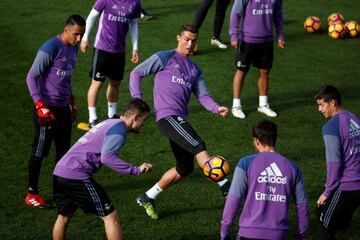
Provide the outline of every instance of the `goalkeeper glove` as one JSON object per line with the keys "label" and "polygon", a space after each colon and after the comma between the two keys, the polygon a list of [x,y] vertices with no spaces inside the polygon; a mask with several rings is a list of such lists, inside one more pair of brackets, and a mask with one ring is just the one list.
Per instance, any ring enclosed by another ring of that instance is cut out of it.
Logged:
{"label": "goalkeeper glove", "polygon": [[72,94],[69,98],[68,103],[69,103],[69,107],[71,112],[71,121],[74,122],[76,118],[77,114],[77,110],[75,104],[75,100],[73,95]]}
{"label": "goalkeeper glove", "polygon": [[40,126],[51,126],[56,119],[55,116],[50,109],[46,107],[42,100],[37,100],[39,101],[35,102],[35,106],[37,110],[37,115]]}

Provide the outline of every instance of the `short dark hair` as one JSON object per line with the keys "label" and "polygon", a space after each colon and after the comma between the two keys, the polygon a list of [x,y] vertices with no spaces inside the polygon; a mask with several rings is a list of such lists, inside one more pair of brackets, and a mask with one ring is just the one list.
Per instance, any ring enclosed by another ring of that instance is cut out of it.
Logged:
{"label": "short dark hair", "polygon": [[122,115],[127,116],[129,116],[135,113],[136,114],[141,116],[142,115],[150,112],[150,108],[148,104],[143,100],[138,98],[134,98],[128,103],[124,110]]}
{"label": "short dark hair", "polygon": [[253,126],[252,130],[252,134],[253,138],[257,138],[260,142],[261,144],[269,146],[275,147],[276,142],[277,138],[277,125],[274,123],[268,120],[263,119],[258,122]]}
{"label": "short dark hair", "polygon": [[64,26],[68,26],[72,25],[70,26],[77,25],[83,27],[87,26],[86,25],[86,20],[85,22],[84,18],[77,14],[72,14],[74,15],[69,16],[67,20],[66,21]]}
{"label": "short dark hair", "polygon": [[196,34],[198,33],[198,29],[196,28],[194,24],[183,24],[180,28],[179,35],[181,35],[186,31],[188,31],[192,33]]}
{"label": "short dark hair", "polygon": [[319,89],[317,95],[316,93],[315,98],[316,100],[320,100],[322,99],[326,102],[330,102],[331,100],[335,100],[339,106],[340,104],[341,106],[342,100],[341,95],[339,91],[335,86],[329,85],[325,85]]}

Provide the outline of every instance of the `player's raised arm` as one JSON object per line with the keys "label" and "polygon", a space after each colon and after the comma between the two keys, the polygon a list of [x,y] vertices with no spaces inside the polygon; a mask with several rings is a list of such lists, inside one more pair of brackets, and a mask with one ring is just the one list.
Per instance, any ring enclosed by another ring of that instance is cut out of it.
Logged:
{"label": "player's raised arm", "polygon": [[141,85],[141,80],[145,77],[158,71],[163,68],[164,65],[160,58],[159,54],[154,54],[136,67],[130,74],[129,87],[130,93],[133,98],[142,98]]}

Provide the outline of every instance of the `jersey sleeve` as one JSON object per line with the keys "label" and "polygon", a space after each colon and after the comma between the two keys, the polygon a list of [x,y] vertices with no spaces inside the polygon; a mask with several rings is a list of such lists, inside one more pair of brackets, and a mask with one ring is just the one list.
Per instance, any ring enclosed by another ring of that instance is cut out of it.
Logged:
{"label": "jersey sleeve", "polygon": [[135,6],[134,10],[131,15],[131,16],[128,17],[131,19],[137,19],[141,17],[141,2],[139,1],[138,0]]}
{"label": "jersey sleeve", "polygon": [[230,190],[225,203],[223,214],[221,222],[221,227],[220,234],[222,238],[228,237],[231,225],[237,214],[239,210],[242,203],[246,197],[247,187],[247,171],[250,165],[254,158],[254,155],[241,159],[235,169],[231,185]]}
{"label": "jersey sleeve", "polygon": [[131,96],[134,98],[142,98],[141,86],[141,82],[143,78],[151,74],[154,74],[164,68],[165,63],[163,61],[160,55],[158,53],[153,55],[137,66],[130,74],[129,88]]}
{"label": "jersey sleeve", "polygon": [[124,145],[126,141],[126,137],[119,131],[120,125],[116,125],[108,131],[106,135],[102,146],[101,153],[101,163],[106,166],[122,174],[129,175],[140,175],[140,171],[138,167],[136,167],[129,163],[123,160],[118,157],[118,152],[123,145]]}
{"label": "jersey sleeve", "polygon": [[336,114],[323,128],[323,134],[324,142],[325,146],[326,158],[327,178],[325,186],[325,190],[322,194],[326,197],[329,197],[332,192],[337,189],[340,183],[340,179],[342,171],[342,149],[340,136],[339,123],[339,118]]}
{"label": "jersey sleeve", "polygon": [[309,214],[308,201],[306,193],[305,185],[303,176],[298,167],[297,166],[295,167],[296,171],[296,178],[294,196],[296,208],[296,212],[298,227],[298,231],[297,233],[298,237],[297,239],[301,240],[306,239],[307,234],[309,227]]}
{"label": "jersey sleeve", "polygon": [[26,81],[31,96],[34,102],[35,102],[42,98],[39,85],[40,87],[39,81],[42,81],[41,77],[45,71],[49,68],[58,53],[58,41],[54,40],[57,38],[53,38],[44,43],[40,48],[36,56],[31,68],[27,75]]}
{"label": "jersey sleeve", "polygon": [[276,31],[278,39],[283,40],[284,40],[284,22],[283,13],[283,9],[282,4],[283,6],[282,0],[278,0],[275,5],[273,18],[274,20],[274,24]]}
{"label": "jersey sleeve", "polygon": [[199,69],[199,75],[198,79],[196,83],[193,91],[195,95],[203,107],[212,112],[217,114],[218,112],[219,104],[218,104],[214,101],[212,97],[208,91],[206,86],[204,77],[201,71]]}
{"label": "jersey sleeve", "polygon": [[238,35],[240,19],[242,16],[246,5],[248,1],[249,0],[235,0],[230,13],[229,28],[229,34],[232,42],[238,40]]}
{"label": "jersey sleeve", "polygon": [[92,8],[99,12],[101,12],[105,9],[107,1],[108,0],[97,0],[93,6]]}

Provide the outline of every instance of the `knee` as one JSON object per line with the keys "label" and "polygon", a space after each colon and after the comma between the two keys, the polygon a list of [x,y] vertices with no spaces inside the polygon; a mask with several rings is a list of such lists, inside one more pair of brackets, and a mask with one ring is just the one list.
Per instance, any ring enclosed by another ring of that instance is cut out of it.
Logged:
{"label": "knee", "polygon": [[90,87],[90,89],[94,90],[98,90],[102,87],[103,83],[104,82],[100,81],[92,80]]}
{"label": "knee", "polygon": [[109,86],[113,88],[119,88],[120,85],[120,81],[110,80],[109,82]]}
{"label": "knee", "polygon": [[103,217],[100,218],[106,223],[110,223],[119,222],[119,216],[116,210],[113,211],[109,214]]}
{"label": "knee", "polygon": [[69,224],[71,217],[72,216],[68,216],[60,214],[59,214],[57,219],[57,223],[63,226],[67,226]]}

